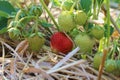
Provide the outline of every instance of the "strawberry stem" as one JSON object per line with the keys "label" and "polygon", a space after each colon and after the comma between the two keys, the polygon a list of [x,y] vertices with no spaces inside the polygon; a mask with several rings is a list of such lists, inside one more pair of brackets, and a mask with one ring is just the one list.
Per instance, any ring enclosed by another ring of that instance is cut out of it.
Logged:
{"label": "strawberry stem", "polygon": [[59,31],[59,27],[53,16],[49,10],[48,9],[46,5],[43,0],[40,0],[41,3],[44,8],[52,20],[54,24],[55,24],[58,31]]}
{"label": "strawberry stem", "polygon": [[109,42],[110,34],[110,9],[108,8],[110,8],[109,4],[110,4],[109,0],[106,1],[107,14],[107,21],[108,27],[108,31],[107,36],[108,34],[107,41],[108,39],[107,43],[107,46],[109,46]]}
{"label": "strawberry stem", "polygon": [[97,19],[96,11],[97,5],[97,1],[95,0],[93,0],[93,19]]}
{"label": "strawberry stem", "polygon": [[18,21],[20,15],[22,11],[20,10],[19,10],[16,15],[15,17],[15,21]]}
{"label": "strawberry stem", "polygon": [[106,47],[103,51],[103,55],[101,65],[100,63],[99,69],[98,80],[101,80],[101,76],[103,72],[104,65],[108,51],[108,49]]}

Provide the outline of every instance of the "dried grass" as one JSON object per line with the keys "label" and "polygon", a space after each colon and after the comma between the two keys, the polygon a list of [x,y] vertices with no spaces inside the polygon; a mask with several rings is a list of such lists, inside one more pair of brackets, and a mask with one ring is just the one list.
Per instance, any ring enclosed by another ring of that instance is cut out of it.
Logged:
{"label": "dried grass", "polygon": [[[26,47],[27,46],[22,44],[26,44],[25,40],[19,43],[16,49],[14,49],[9,45],[7,43],[0,39],[0,41],[2,45],[2,57],[0,59],[0,80],[97,80],[98,71],[93,68],[88,64],[89,62],[82,59],[78,60],[77,59],[73,57],[68,59],[63,65],[58,67],[54,69],[52,69],[56,64],[60,62],[61,59],[65,58],[64,56],[56,54],[51,52],[50,48],[46,46],[43,47],[41,51],[43,51],[44,52],[39,52],[34,55],[36,53],[30,52],[28,51]],[[111,76],[111,74],[103,74],[102,79],[103,80],[120,80],[114,76]],[[6,59],[5,53],[5,48],[9,49],[12,56],[13,57],[7,58]],[[23,53],[21,54],[25,54],[24,56],[18,53],[17,50],[21,50]],[[33,57],[35,56],[36,58]]]}

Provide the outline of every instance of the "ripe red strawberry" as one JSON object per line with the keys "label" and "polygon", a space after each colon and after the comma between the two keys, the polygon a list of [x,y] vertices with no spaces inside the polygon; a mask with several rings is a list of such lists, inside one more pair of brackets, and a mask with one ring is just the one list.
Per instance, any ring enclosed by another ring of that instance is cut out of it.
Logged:
{"label": "ripe red strawberry", "polygon": [[65,54],[66,54],[71,51],[73,47],[73,43],[67,35],[66,37],[66,34],[62,32],[58,32],[54,33],[51,37],[50,45],[52,50],[53,48],[53,51],[61,52]]}

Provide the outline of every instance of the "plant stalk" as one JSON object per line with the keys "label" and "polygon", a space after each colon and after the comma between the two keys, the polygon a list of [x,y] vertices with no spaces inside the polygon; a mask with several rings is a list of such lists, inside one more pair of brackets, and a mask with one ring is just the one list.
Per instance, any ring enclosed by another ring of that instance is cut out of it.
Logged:
{"label": "plant stalk", "polygon": [[104,65],[108,51],[108,49],[106,47],[103,51],[103,54],[102,61],[99,68],[98,80],[101,80],[101,78],[103,71]]}
{"label": "plant stalk", "polygon": [[97,1],[95,0],[93,0],[93,19],[97,19],[96,11],[97,5]]}
{"label": "plant stalk", "polygon": [[106,0],[106,3],[107,13],[106,17],[107,15],[107,20],[108,30],[107,37],[108,35],[107,39],[107,43],[106,43],[108,47],[109,45],[110,33],[110,1],[108,0]]}
{"label": "plant stalk", "polygon": [[43,0],[40,0],[41,3],[44,8],[52,20],[56,27],[59,32],[59,27],[53,16],[48,9],[46,5]]}

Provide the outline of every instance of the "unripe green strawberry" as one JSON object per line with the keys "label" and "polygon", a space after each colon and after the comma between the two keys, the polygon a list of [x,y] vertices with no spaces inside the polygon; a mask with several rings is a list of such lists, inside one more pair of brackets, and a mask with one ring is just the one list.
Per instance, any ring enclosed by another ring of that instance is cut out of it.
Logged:
{"label": "unripe green strawberry", "polygon": [[44,37],[39,36],[39,35],[36,34],[32,36],[28,38],[27,38],[29,45],[29,49],[33,50],[34,51],[39,51],[42,46],[44,45],[45,41]]}
{"label": "unripe green strawberry", "polygon": [[70,11],[71,7],[72,7],[73,3],[72,1],[66,1],[68,0],[64,1],[64,3],[62,5],[62,10],[66,10]]}
{"label": "unripe green strawberry", "polygon": [[95,42],[96,41],[85,33],[81,33],[79,34],[75,37],[75,41],[76,45],[80,47],[80,52],[87,52],[91,51]]}
{"label": "unripe green strawberry", "polygon": [[95,27],[92,27],[89,34],[94,37],[98,40],[101,40],[99,39],[103,38],[104,34],[104,30],[105,31],[103,27],[97,26],[93,26]]}
{"label": "unripe green strawberry", "polygon": [[51,49],[56,52],[61,52],[65,54],[66,54],[72,50],[73,46],[73,42],[71,40],[65,33],[61,32],[57,32],[55,33],[51,36],[50,43]]}
{"label": "unripe green strawberry", "polygon": [[117,69],[120,73],[120,60],[116,60],[117,65]]}
{"label": "unripe green strawberry", "polygon": [[42,7],[41,5],[30,5],[30,10],[29,11],[30,15],[40,16],[42,13],[43,12]]}
{"label": "unripe green strawberry", "polygon": [[74,15],[74,19],[76,23],[76,24],[80,25],[84,25],[85,24],[87,20],[87,16],[85,12],[81,11],[76,11]]}
{"label": "unripe green strawberry", "polygon": [[76,25],[74,21],[73,13],[69,11],[64,11],[59,15],[58,20],[58,22],[60,26],[59,29],[60,27],[60,31],[64,31],[68,32],[73,29]]}
{"label": "unripe green strawberry", "polygon": [[105,64],[105,71],[114,73],[114,72],[116,69],[117,65],[115,61],[116,60],[107,60]]}
{"label": "unripe green strawberry", "polygon": [[120,76],[120,60],[115,60],[117,66],[115,71],[112,73],[115,74],[113,75]]}
{"label": "unripe green strawberry", "polygon": [[99,52],[97,53],[96,53],[93,60],[93,64],[94,68],[99,69],[99,67],[102,61],[103,53]]}
{"label": "unripe green strawberry", "polygon": [[19,38],[20,34],[20,33],[19,29],[13,27],[14,28],[10,28],[8,31],[8,32],[10,39],[11,39],[15,40]]}

